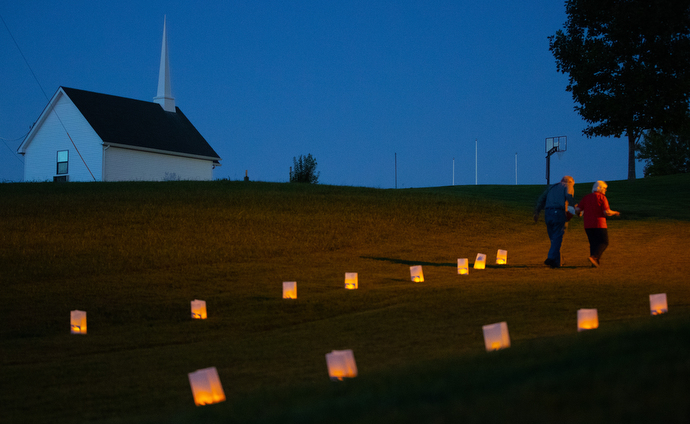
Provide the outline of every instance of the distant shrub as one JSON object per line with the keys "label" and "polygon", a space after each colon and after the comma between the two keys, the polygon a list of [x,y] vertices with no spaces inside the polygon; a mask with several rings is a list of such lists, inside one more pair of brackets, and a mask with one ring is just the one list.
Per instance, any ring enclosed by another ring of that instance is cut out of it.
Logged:
{"label": "distant shrub", "polygon": [[294,168],[290,176],[290,182],[308,183],[313,184],[318,184],[318,181],[320,173],[316,171],[317,163],[315,158],[310,153],[306,157],[302,155],[297,158],[293,157],[293,164]]}

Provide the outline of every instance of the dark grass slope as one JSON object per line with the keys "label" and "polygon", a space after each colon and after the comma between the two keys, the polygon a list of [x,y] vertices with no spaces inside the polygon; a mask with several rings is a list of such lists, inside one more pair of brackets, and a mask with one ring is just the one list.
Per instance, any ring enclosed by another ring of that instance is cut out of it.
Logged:
{"label": "dark grass slope", "polygon": [[[208,182],[41,184],[0,184],[0,281],[3,303],[0,332],[0,402],[5,422],[185,422],[688,422],[689,362],[690,288],[688,284],[688,175],[609,183],[610,205],[624,215],[610,222],[611,244],[598,271],[588,268],[586,242],[580,221],[573,221],[564,246],[569,266],[553,271],[541,265],[548,247],[543,224],[532,224],[532,208],[542,186],[463,186],[405,190],[218,181]],[[228,399],[225,403],[201,408],[194,407],[186,373],[216,365]],[[331,383],[326,376],[324,353],[340,348],[353,348],[361,376],[341,384]],[[508,249],[508,265],[457,277],[454,260],[485,252],[491,262],[497,248]],[[484,352],[481,325],[507,320],[513,347],[491,354]],[[599,309],[600,330],[579,333],[574,330],[577,308]],[[89,335],[70,336],[67,320],[71,309],[87,310]],[[648,294],[668,292],[670,312],[667,316],[649,317]],[[209,320],[191,321],[188,302],[205,298],[209,309]],[[280,299],[281,281],[298,281],[298,300]],[[360,290],[346,292],[342,287],[344,272],[360,272]],[[409,265],[423,264],[426,283],[409,282]],[[592,190],[589,182],[576,187],[577,198]]]}
{"label": "dark grass slope", "polygon": [[231,407],[218,405],[173,418],[174,423],[204,422],[209,423],[323,423],[417,423],[421,422],[506,423],[647,423],[651,422],[682,423],[690,416],[687,383],[690,372],[688,353],[690,349],[690,322],[685,308],[682,316],[664,316],[614,325],[610,328],[567,336],[543,338],[504,351],[474,354],[402,368],[393,373],[382,373],[318,387],[300,387],[289,393],[269,391],[237,402]]}
{"label": "dark grass slope", "polygon": [[[613,209],[624,212],[620,219],[667,219],[690,220],[690,177],[686,174],[674,175],[639,179],[633,182],[625,181],[612,181],[606,182],[609,186],[607,197]],[[546,186],[522,186],[498,185],[496,186],[455,186],[421,189],[419,190],[434,193],[451,193],[468,198],[480,198],[518,207],[522,207],[533,204]],[[576,199],[580,199],[592,190],[593,182],[575,183]]]}

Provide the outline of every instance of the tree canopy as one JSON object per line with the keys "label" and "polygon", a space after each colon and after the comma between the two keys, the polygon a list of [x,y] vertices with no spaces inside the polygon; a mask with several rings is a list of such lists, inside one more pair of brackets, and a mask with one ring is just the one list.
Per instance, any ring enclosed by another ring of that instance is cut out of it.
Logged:
{"label": "tree canopy", "polygon": [[647,130],[673,131],[682,126],[687,116],[690,94],[690,0],[566,0],[567,20],[563,28],[550,38],[550,50],[556,59],[558,71],[570,75],[566,90],[571,92],[576,103],[575,108],[589,125],[582,132],[587,136],[628,136],[628,179],[635,179],[635,150],[640,136]]}
{"label": "tree canopy", "polygon": [[320,173],[316,171],[317,163],[315,158],[310,153],[306,156],[301,155],[297,158],[293,157],[293,163],[294,169],[290,176],[290,182],[296,182],[317,184],[319,179]]}

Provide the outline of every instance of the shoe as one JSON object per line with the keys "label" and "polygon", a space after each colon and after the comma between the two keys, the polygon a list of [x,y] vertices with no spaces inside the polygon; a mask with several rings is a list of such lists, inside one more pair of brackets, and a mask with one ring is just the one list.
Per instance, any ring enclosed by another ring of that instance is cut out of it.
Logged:
{"label": "shoe", "polygon": [[552,268],[558,268],[560,265],[554,259],[548,258],[544,262],[544,264]]}
{"label": "shoe", "polygon": [[593,266],[598,268],[599,266],[599,260],[595,257],[591,256],[588,258],[590,262],[591,262]]}

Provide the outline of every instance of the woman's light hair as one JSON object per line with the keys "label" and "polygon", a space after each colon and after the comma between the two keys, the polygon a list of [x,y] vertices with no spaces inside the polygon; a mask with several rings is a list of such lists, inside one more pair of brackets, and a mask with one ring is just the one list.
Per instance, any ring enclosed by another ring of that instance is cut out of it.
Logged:
{"label": "woman's light hair", "polygon": [[607,189],[607,184],[603,181],[599,180],[601,181],[597,181],[593,186],[592,191],[594,193],[596,192],[603,193],[603,191]]}

